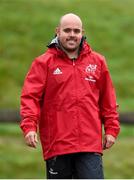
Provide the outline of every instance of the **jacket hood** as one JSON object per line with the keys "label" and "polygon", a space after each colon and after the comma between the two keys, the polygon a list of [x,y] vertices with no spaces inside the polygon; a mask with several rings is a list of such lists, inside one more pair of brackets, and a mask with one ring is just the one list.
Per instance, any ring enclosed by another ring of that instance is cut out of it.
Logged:
{"label": "jacket hood", "polygon": [[[51,42],[46,46],[50,49],[48,50],[55,54],[56,52],[56,55],[58,51],[58,53],[61,52],[62,54],[62,50],[61,50],[59,41],[57,35],[55,38],[51,40]],[[84,53],[90,53],[92,50],[90,46],[88,44],[86,40],[86,38],[84,35],[81,40],[79,50],[79,54],[81,53],[84,54],[82,53],[86,54]],[[57,48],[57,52],[56,50]]]}
{"label": "jacket hood", "polygon": [[47,46],[48,48],[55,47],[53,46],[59,47],[59,44],[57,36],[55,38],[51,40],[51,41]]}

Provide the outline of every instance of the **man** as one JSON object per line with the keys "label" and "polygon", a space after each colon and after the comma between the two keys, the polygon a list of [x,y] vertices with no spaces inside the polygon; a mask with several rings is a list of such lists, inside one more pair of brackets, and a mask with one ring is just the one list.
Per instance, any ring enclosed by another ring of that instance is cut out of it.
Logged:
{"label": "man", "polygon": [[[119,124],[115,93],[106,63],[103,56],[93,51],[87,43],[84,37],[84,32],[81,20],[77,15],[69,13],[63,16],[60,20],[59,26],[56,29],[56,38],[48,45],[48,49],[45,53],[34,60],[25,80],[21,98],[21,117],[22,115],[21,127],[23,131],[27,145],[36,148],[37,144],[37,128],[39,124],[39,128],[40,138],[42,146],[44,159],[46,160],[47,174],[47,178],[54,179],[58,178],[67,179],[74,178],[83,179],[85,178],[92,179],[104,178],[103,174],[102,159],[101,157],[103,149],[109,149],[115,142],[115,140],[119,132]],[[103,143],[102,142],[102,124],[104,124],[105,133]]]}

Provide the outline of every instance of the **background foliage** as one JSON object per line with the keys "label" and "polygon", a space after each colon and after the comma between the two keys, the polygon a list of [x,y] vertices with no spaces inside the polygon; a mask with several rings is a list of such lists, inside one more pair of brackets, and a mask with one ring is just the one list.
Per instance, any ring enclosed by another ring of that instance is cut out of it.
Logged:
{"label": "background foliage", "polygon": [[0,73],[0,107],[2,108],[6,107],[18,108],[20,93],[24,78],[33,59],[41,54],[46,50],[46,46],[54,36],[54,30],[58,23],[61,16],[66,13],[71,12],[78,14],[82,19],[88,42],[89,42],[92,48],[105,56],[116,88],[118,102],[120,105],[119,111],[133,111],[134,103],[134,85],[133,66],[134,68],[133,54],[134,40],[133,42],[134,26],[134,1],[132,0],[75,0],[34,0],[0,0]]}

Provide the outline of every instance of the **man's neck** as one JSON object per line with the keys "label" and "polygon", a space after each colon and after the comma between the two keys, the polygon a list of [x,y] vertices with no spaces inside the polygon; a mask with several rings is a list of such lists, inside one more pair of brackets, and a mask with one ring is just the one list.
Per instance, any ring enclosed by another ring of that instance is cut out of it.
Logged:
{"label": "man's neck", "polygon": [[74,50],[76,51],[71,52],[67,51],[61,46],[61,48],[67,55],[70,59],[77,59],[78,55],[78,49]]}
{"label": "man's neck", "polygon": [[77,59],[78,55],[78,50],[74,52],[69,52],[65,50],[64,51],[70,59]]}

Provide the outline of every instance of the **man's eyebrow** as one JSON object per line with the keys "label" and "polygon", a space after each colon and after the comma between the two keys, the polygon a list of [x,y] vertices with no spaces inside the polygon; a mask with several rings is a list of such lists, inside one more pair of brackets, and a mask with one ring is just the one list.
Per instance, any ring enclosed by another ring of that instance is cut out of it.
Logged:
{"label": "man's eyebrow", "polygon": [[66,27],[62,29],[79,29],[80,31],[80,28],[74,28]]}
{"label": "man's eyebrow", "polygon": [[77,31],[81,31],[81,29],[79,28],[63,28],[63,30],[72,30]]}

